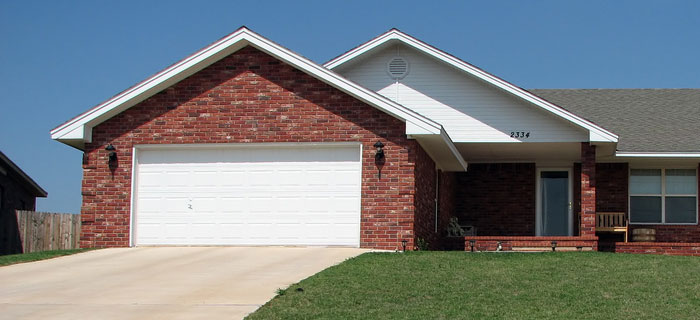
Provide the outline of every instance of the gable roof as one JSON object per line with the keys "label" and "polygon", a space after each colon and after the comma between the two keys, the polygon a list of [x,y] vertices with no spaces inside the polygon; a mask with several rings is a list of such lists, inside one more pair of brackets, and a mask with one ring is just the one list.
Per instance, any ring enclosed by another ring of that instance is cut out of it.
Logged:
{"label": "gable roof", "polygon": [[14,176],[16,181],[22,185],[36,197],[45,197],[49,194],[43,189],[32,179],[3,153],[0,150],[0,174],[9,174],[2,168],[6,168],[12,172],[12,176]]}
{"label": "gable roof", "polygon": [[324,67],[334,69],[390,42],[397,41],[416,49],[425,54],[507,92],[575,125],[588,130],[590,142],[618,142],[618,136],[611,132],[587,120],[508,82],[478,68],[460,59],[408,35],[396,29],[392,29],[387,32],[325,63]]}
{"label": "gable roof", "polygon": [[405,122],[407,134],[433,134],[440,135],[442,129],[441,125],[397,103],[359,85],[253,32],[245,27],[241,27],[236,31],[130,88],[59,126],[51,131],[51,138],[80,149],[84,148],[84,142],[91,142],[91,132],[93,127],[187,77],[203,69],[226,56],[250,45],[324,82],[372,106]]}
{"label": "gable roof", "polygon": [[700,127],[700,89],[531,89],[530,92],[619,134],[620,138],[617,148],[619,152],[656,153],[696,153],[700,157],[700,140],[697,135]]}

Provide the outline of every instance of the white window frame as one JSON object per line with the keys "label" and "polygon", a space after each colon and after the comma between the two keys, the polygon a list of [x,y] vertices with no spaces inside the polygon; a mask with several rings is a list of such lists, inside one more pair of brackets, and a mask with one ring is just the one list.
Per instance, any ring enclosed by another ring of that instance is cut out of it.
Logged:
{"label": "white window frame", "polygon": [[[700,188],[698,185],[698,169],[694,167],[650,167],[645,166],[641,167],[630,167],[628,173],[628,200],[629,222],[630,224],[639,225],[698,225],[698,192]],[[666,223],[666,196],[673,197],[695,197],[695,222],[687,223]],[[634,222],[632,219],[631,204],[631,198],[635,196],[661,197],[661,222]],[[631,171],[637,169],[650,169],[661,170],[661,194],[634,194],[630,191],[632,187],[631,180]],[[695,194],[676,194],[666,195],[666,170],[674,170],[672,169],[694,170],[695,174],[696,191]]]}

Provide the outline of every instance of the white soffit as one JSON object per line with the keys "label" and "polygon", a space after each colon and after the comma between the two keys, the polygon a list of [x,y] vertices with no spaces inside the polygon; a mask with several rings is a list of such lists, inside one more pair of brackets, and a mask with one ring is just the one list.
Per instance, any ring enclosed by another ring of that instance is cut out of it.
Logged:
{"label": "white soffit", "polygon": [[92,128],[170,86],[190,76],[232,53],[250,45],[314,77],[386,113],[406,122],[406,134],[440,134],[443,126],[409,109],[355,83],[243,27],[231,34],[147,79],[52,130],[51,138],[75,147],[81,149],[85,142],[91,142],[91,134]]}
{"label": "white soffit", "polygon": [[464,61],[404,33],[396,29],[392,29],[387,32],[371,40],[324,64],[324,67],[332,70],[363,55],[368,52],[390,41],[399,41],[467,73],[480,79],[553,114],[589,131],[589,142],[610,142],[614,143],[618,142],[618,136],[600,127],[589,121],[582,118],[540,98],[510,83],[484,71]]}

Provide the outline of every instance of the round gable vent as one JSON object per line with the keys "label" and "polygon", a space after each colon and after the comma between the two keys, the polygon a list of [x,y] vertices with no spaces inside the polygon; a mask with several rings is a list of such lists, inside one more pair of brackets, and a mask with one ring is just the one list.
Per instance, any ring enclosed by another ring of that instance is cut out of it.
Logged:
{"label": "round gable vent", "polygon": [[405,77],[408,73],[409,66],[408,62],[405,58],[401,57],[394,57],[388,62],[387,67],[387,71],[392,79],[401,79]]}

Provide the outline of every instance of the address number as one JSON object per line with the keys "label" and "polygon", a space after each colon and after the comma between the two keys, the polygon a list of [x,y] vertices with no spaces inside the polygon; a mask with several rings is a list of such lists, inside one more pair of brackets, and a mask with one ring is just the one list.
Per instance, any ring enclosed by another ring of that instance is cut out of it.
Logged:
{"label": "address number", "polygon": [[512,131],[514,132],[510,132],[510,137],[513,138],[529,138],[530,136],[530,132],[518,131]]}

